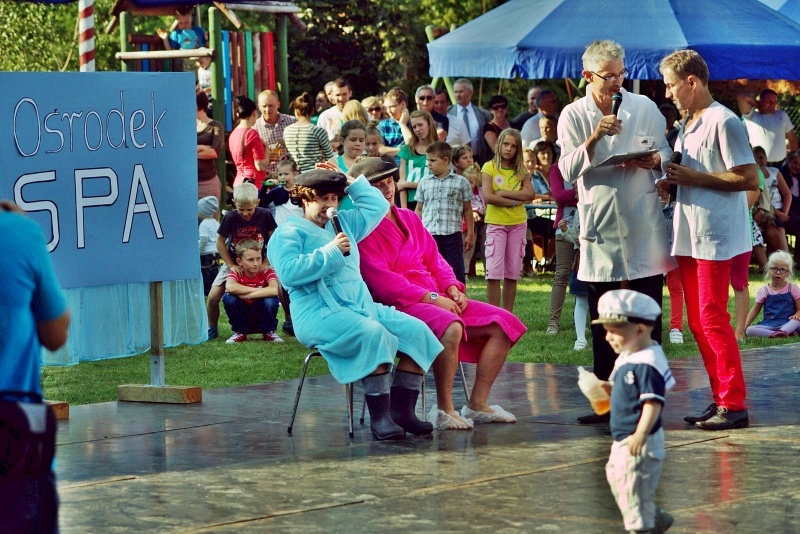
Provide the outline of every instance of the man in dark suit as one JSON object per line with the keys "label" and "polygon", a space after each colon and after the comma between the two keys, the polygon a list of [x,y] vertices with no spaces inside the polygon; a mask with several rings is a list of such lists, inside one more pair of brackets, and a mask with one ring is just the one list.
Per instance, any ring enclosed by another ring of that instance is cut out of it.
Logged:
{"label": "man in dark suit", "polygon": [[461,78],[454,83],[454,91],[457,103],[448,107],[448,114],[460,117],[465,124],[471,140],[470,144],[475,160],[481,165],[492,158],[492,150],[486,143],[483,132],[484,126],[493,119],[489,111],[472,105],[471,100],[473,93],[473,86],[469,79]]}

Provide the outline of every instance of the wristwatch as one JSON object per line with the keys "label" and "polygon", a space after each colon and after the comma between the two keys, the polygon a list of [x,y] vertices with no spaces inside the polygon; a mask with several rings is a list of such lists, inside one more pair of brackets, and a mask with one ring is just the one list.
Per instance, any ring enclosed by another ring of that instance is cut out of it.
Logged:
{"label": "wristwatch", "polygon": [[434,292],[430,292],[430,299],[431,303],[435,303],[439,296],[438,293]]}

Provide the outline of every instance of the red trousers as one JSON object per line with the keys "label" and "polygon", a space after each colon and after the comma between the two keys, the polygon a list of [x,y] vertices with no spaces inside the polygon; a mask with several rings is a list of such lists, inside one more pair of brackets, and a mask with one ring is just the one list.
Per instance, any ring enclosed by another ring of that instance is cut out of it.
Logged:
{"label": "red trousers", "polygon": [[683,319],[684,297],[683,286],[681,281],[680,270],[677,268],[666,273],[666,282],[668,289],[670,301],[670,330],[675,329],[683,331]]}
{"label": "red trousers", "polygon": [[735,411],[746,409],[745,403],[746,391],[739,348],[727,309],[732,260],[717,261],[696,259],[685,256],[677,256],[684,292],[689,327],[698,345],[709,378],[714,400],[717,405]]}

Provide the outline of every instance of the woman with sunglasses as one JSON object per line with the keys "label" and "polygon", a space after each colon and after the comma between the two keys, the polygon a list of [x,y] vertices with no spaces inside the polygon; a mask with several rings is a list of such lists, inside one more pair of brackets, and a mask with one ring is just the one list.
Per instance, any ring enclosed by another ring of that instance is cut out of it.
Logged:
{"label": "woman with sunglasses", "polygon": [[361,101],[362,106],[365,108],[369,117],[370,121],[380,121],[388,117],[384,112],[381,102],[374,96],[369,96]]}
{"label": "woman with sunglasses", "polygon": [[484,137],[488,146],[493,148],[500,133],[504,130],[511,127],[509,122],[506,118],[508,102],[505,96],[499,95],[493,95],[489,101],[489,109],[492,115],[492,120],[485,125],[483,131]]}

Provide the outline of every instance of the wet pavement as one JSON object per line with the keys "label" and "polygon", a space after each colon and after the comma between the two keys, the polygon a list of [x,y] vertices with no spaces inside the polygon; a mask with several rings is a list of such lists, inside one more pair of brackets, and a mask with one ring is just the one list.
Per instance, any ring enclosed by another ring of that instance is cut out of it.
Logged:
{"label": "wet pavement", "polygon": [[[507,363],[489,399],[518,416],[514,425],[477,425],[473,431],[449,431],[392,443],[373,442],[367,425],[359,425],[361,387],[356,385],[355,437],[348,438],[345,390],[329,376],[308,378],[291,438],[286,433],[298,380],[203,392],[202,405],[162,405],[114,402],[70,407],[70,420],[59,422],[57,469],[63,532],[493,532],[624,533],[621,517],[605,480],[604,467],[612,441],[607,426],[581,426],[574,419],[590,410],[576,386],[577,372],[574,367],[539,364]],[[670,361],[678,385],[668,396],[664,417],[667,452],[656,501],[676,518],[671,532],[768,533],[800,533],[800,344],[743,351],[748,392],[750,428],[723,432],[705,432],[683,423],[682,417],[702,411],[712,400],[700,356]],[[428,373],[428,406],[435,401],[433,379]],[[454,389],[456,406],[464,404],[459,381]],[[472,382],[474,367],[467,365],[468,382]]]}

